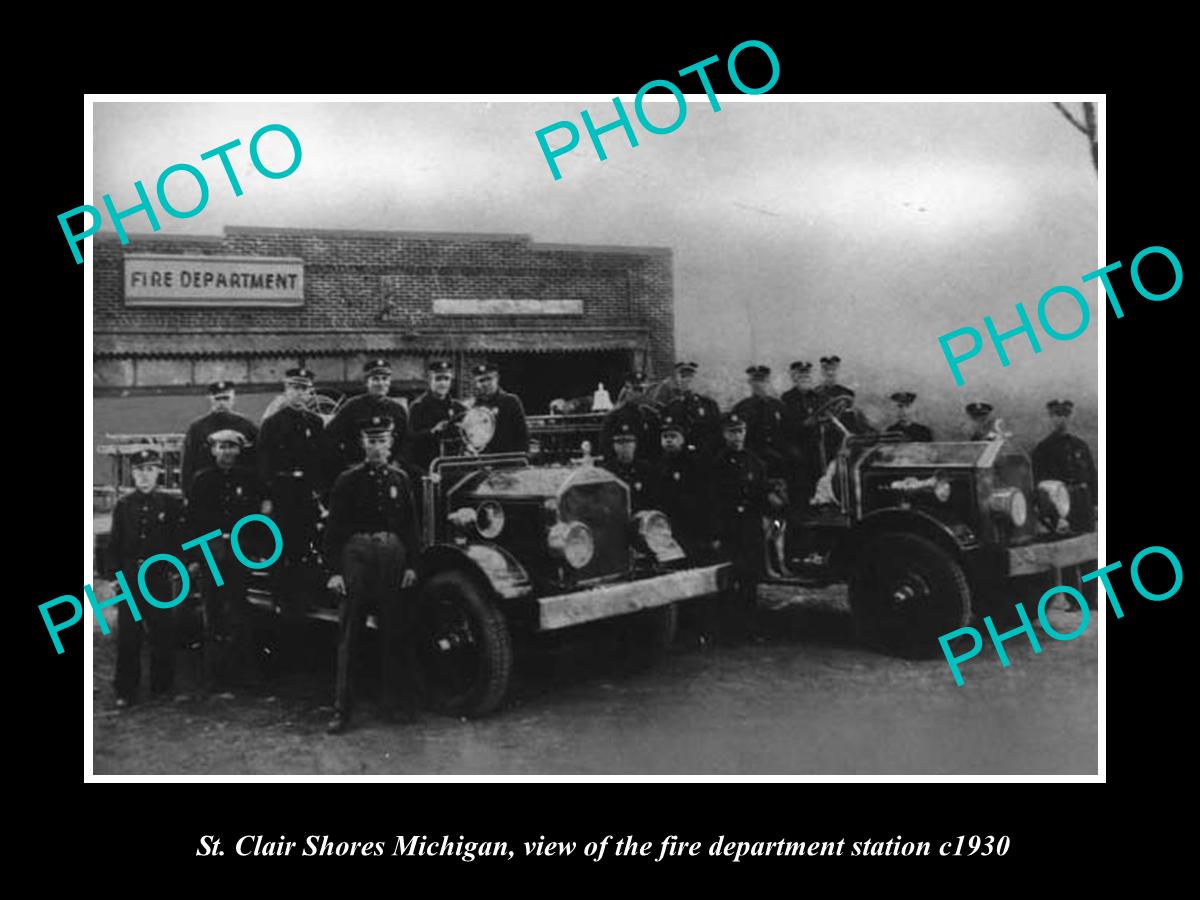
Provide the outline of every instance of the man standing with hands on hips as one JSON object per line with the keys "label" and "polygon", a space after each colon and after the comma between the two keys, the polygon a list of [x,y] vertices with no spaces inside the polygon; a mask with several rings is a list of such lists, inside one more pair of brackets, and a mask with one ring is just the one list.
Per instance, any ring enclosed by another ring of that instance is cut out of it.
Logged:
{"label": "man standing with hands on hips", "polygon": [[328,560],[333,572],[327,587],[342,596],[336,680],[335,714],[326,731],[334,735],[347,729],[352,711],[352,664],[363,637],[368,613],[374,610],[381,628],[383,704],[393,718],[410,719],[415,712],[415,686],[412,682],[408,608],[409,598],[401,595],[416,583],[415,565],[420,551],[418,522],[409,478],[403,471],[389,463],[395,427],[388,416],[375,415],[359,423],[364,461],[341,474],[333,487],[327,535]]}

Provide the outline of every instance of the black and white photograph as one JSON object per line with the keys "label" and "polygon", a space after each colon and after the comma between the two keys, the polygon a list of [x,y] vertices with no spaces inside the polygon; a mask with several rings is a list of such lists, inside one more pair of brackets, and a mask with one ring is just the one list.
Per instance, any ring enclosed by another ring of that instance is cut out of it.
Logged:
{"label": "black and white photograph", "polygon": [[[60,222],[90,295],[92,573],[96,615],[83,603],[91,776],[283,777],[412,776],[1098,776],[1102,723],[1099,624],[1106,607],[1099,568],[1103,286],[1103,98],[925,96],[899,99],[704,91],[680,77],[682,91],[601,97],[99,98],[90,105],[90,209]],[[1148,290],[1169,288],[1171,264],[1161,253],[1140,263]]]}

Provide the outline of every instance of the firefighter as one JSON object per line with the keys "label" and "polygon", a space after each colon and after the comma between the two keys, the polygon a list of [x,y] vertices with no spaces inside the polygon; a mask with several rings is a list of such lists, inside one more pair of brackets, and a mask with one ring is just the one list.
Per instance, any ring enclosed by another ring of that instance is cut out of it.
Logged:
{"label": "firefighter", "polygon": [[450,395],[453,381],[453,367],[448,361],[436,360],[430,362],[427,368],[429,389],[414,401],[409,412],[409,433],[404,455],[420,472],[427,472],[431,463],[440,453],[440,443],[455,436],[454,424],[468,408]]}
{"label": "firefighter", "polygon": [[624,422],[612,437],[610,453],[606,453],[602,466],[627,484],[630,491],[631,511],[635,512],[654,507],[652,496],[652,473],[650,465],[645,459],[638,458],[637,451],[639,439],[632,425]]}
{"label": "firefighter", "polygon": [[792,457],[786,441],[785,417],[786,409],[782,401],[770,394],[771,369],[764,365],[755,365],[745,369],[751,394],[737,403],[732,409],[746,424],[746,447],[763,461],[772,475],[783,476]]}
{"label": "firefighter", "polygon": [[180,486],[186,496],[195,477],[201,471],[214,465],[209,438],[213,432],[226,429],[238,431],[243,436],[242,465],[252,465],[259,429],[249,419],[234,411],[235,387],[231,381],[216,381],[209,388],[210,412],[196,420],[188,427],[182,447]]}
{"label": "firefighter", "polygon": [[[159,554],[177,554],[182,540],[183,502],[159,490],[159,480],[163,470],[160,453],[145,448],[130,458],[135,491],[120,498],[112,512],[112,524],[107,552],[111,577],[120,570],[129,579],[135,578],[144,560]],[[144,608],[141,621],[134,621],[128,602],[118,605],[116,672],[114,684],[117,708],[136,703],[141,674],[141,655],[144,633],[150,639],[150,695],[159,697],[170,692],[174,684],[175,669],[177,606]],[[146,589],[157,601],[168,602],[179,594],[171,576],[173,568],[160,562],[147,568],[145,575]]]}
{"label": "firefighter", "polygon": [[260,434],[258,460],[260,480],[269,498],[269,514],[280,529],[283,545],[282,555],[273,574],[286,625],[293,625],[303,614],[313,585],[306,575],[305,561],[314,545],[320,513],[318,497],[323,495],[326,487],[322,473],[324,450],[324,420],[308,407],[316,375],[309,369],[302,366],[286,370],[284,381],[285,404],[263,422]]}
{"label": "firefighter", "polygon": [[670,415],[663,417],[660,432],[662,451],[652,470],[651,481],[655,507],[667,515],[674,534],[690,558],[699,559],[706,556],[711,539],[709,531],[710,515],[707,507],[708,491],[708,479],[706,470],[697,454],[686,446],[684,426]]}
{"label": "firefighter", "polygon": [[473,369],[475,389],[475,406],[490,409],[495,415],[495,433],[484,450],[488,453],[527,452],[529,443],[528,428],[523,404],[518,396],[500,389],[498,368],[494,363],[486,362],[478,365]]}
{"label": "firefighter", "polygon": [[673,375],[659,385],[651,392],[650,399],[661,407],[664,414],[670,415],[686,427],[688,444],[708,460],[721,448],[721,416],[719,408],[714,400],[693,390],[693,381],[699,365],[694,362],[682,361],[676,363]]}
{"label": "firefighter", "polygon": [[989,441],[1000,435],[999,423],[994,414],[994,406],[988,402],[981,401],[969,403],[965,407],[968,421],[965,427],[967,441]]}
{"label": "firefighter", "polygon": [[1054,400],[1048,402],[1047,407],[1052,429],[1050,434],[1037,445],[1032,454],[1032,463],[1035,481],[1060,480],[1070,491],[1071,505],[1068,521],[1073,531],[1089,531],[1095,527],[1096,519],[1095,511],[1098,500],[1098,484],[1097,471],[1091,451],[1087,443],[1069,431],[1069,421],[1074,409],[1073,400]]}
{"label": "firefighter", "polygon": [[[245,438],[234,429],[224,429],[209,435],[215,465],[197,474],[187,497],[187,522],[189,533],[200,535],[218,530],[220,537],[208,543],[213,563],[223,579],[219,585],[211,572],[204,573],[202,590],[205,628],[204,655],[204,682],[209,690],[227,683],[243,684],[253,677],[255,657],[246,591],[247,571],[233,553],[230,534],[233,526],[246,515],[265,512],[265,493],[256,472],[239,460]],[[188,568],[194,574],[201,572],[201,563],[193,561]]]}
{"label": "firefighter", "polygon": [[392,378],[392,368],[386,359],[376,358],[367,361],[362,369],[367,392],[353,397],[343,404],[328,425],[327,435],[330,454],[327,480],[331,483],[340,472],[363,460],[363,451],[356,428],[359,421],[378,416],[385,417],[393,422],[395,453],[406,432],[408,415],[403,404],[389,396]]}
{"label": "firefighter", "polygon": [[893,394],[889,397],[896,407],[897,420],[884,431],[888,433],[899,433],[904,435],[905,440],[913,442],[932,442],[934,439],[932,431],[927,426],[912,421],[910,417],[910,411],[917,397],[915,393],[908,391],[900,391]]}
{"label": "firefighter", "polygon": [[409,719],[415,714],[415,685],[413,681],[409,628],[411,599],[406,594],[416,581],[416,563],[421,549],[416,508],[408,475],[389,462],[395,430],[391,418],[377,415],[359,423],[364,460],[341,474],[333,487],[327,537],[327,557],[333,573],[328,582],[329,589],[341,595],[334,716],[326,729],[331,735],[343,732],[349,725],[353,704],[353,668],[361,646],[368,612],[375,612],[380,622],[384,708],[392,718]]}
{"label": "firefighter", "polygon": [[710,530],[715,536],[713,548],[732,562],[737,586],[735,595],[736,609],[727,610],[733,621],[745,623],[753,613],[757,600],[757,585],[763,571],[765,556],[763,517],[768,511],[768,483],[766,467],[760,458],[745,447],[747,428],[745,421],[736,413],[730,411],[722,417],[722,430],[725,446],[713,460],[710,484],[712,492]]}
{"label": "firefighter", "polygon": [[605,418],[600,432],[600,446],[603,452],[612,446],[613,436],[623,430],[631,430],[637,437],[637,451],[639,458],[652,461],[659,455],[659,414],[647,398],[647,377],[642,371],[631,374],[621,395],[620,401]]}
{"label": "firefighter", "polygon": [[796,455],[797,464],[789,485],[789,495],[794,506],[805,505],[813,493],[820,471],[820,428],[813,416],[819,404],[818,396],[811,384],[812,362],[794,361],[788,369],[794,386],[780,395],[785,407],[785,431],[788,443],[793,449]]}

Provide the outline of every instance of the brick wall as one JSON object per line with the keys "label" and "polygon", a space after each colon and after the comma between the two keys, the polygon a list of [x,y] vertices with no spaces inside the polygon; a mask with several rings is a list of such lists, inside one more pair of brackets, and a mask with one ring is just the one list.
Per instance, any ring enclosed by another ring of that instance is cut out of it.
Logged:
{"label": "brick wall", "polygon": [[[320,333],[347,331],[383,335],[400,331],[472,333],[483,329],[546,330],[567,334],[581,329],[643,328],[648,336],[650,368],[657,374],[668,370],[674,354],[673,292],[671,251],[657,248],[609,248],[533,243],[527,236],[320,231],[231,227],[220,237],[134,236],[124,247],[110,234],[94,240],[94,332],[116,336],[119,360],[122,333],[192,334],[212,332],[212,353],[221,351],[221,332]],[[304,306],[293,308],[193,308],[125,307],[122,298],[124,253],[296,257],[304,260]],[[434,298],[479,299],[505,298],[582,299],[585,313],[578,316],[434,316],[431,310]]]}

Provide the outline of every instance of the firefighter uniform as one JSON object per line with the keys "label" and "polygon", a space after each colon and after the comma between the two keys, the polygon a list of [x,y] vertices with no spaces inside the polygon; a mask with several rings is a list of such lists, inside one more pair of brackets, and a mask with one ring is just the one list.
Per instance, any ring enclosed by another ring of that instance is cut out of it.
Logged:
{"label": "firefighter uniform", "polygon": [[[450,396],[440,397],[432,391],[427,391],[414,401],[409,409],[408,439],[404,449],[404,456],[411,464],[422,472],[427,472],[430,464],[439,454],[441,441],[456,437],[456,430],[451,426],[468,409],[464,404]],[[434,361],[428,367],[429,375],[449,375],[452,371],[451,363],[443,361]]]}
{"label": "firefighter uniform", "polygon": [[676,380],[666,379],[649,392],[648,400],[656,405],[663,416],[669,415],[686,429],[685,436],[688,444],[709,459],[722,445],[719,407],[714,400],[691,390],[689,386],[680,387],[679,380],[685,380],[688,384],[698,369],[698,363],[681,361],[675,364]]}
{"label": "firefighter uniform", "polygon": [[[386,707],[395,708],[401,699],[412,709],[414,684],[408,670],[411,664],[407,638],[410,599],[401,594],[404,571],[415,568],[420,549],[419,528],[409,477],[395,465],[365,461],[341,473],[332,489],[327,536],[327,556],[331,571],[344,577],[345,595],[341,603],[335,700],[336,717],[329,730],[341,731],[349,719],[354,699],[352,666],[360,648],[367,615],[374,611],[381,630],[383,695]],[[391,433],[390,421],[380,416],[359,424],[363,433],[375,436]]]}
{"label": "firefighter uniform", "polygon": [[780,397],[785,409],[785,431],[787,442],[795,451],[797,458],[797,466],[790,490],[793,505],[804,505],[812,495],[820,472],[820,427],[811,419],[819,404],[817,392],[803,385],[813,365],[806,361],[795,361],[789,368],[798,384],[784,392]]}
{"label": "firefighter uniform", "polygon": [[[245,465],[253,465],[258,435],[258,427],[247,418],[229,409],[215,407],[211,412],[194,421],[188,428],[183,442],[180,475],[180,486],[186,496],[196,475],[201,471],[214,465],[209,438],[216,431],[231,429],[240,433],[245,441],[240,460]],[[209,386],[209,395],[213,402],[232,402],[234,387],[229,381],[218,381]]]}
{"label": "firefighter uniform", "polygon": [[[528,429],[525,412],[520,398],[497,387],[494,391],[488,394],[477,394],[474,401],[474,406],[491,409],[495,416],[495,433],[483,452],[490,453],[527,452],[529,444]],[[494,364],[484,363],[473,368],[473,374],[476,379],[492,377],[498,375],[498,369]]]}
{"label": "firefighter uniform", "polygon": [[[707,545],[711,539],[709,532],[710,518],[707,506],[708,492],[708,479],[705,469],[696,453],[685,446],[675,453],[664,450],[652,468],[651,483],[655,507],[667,515],[674,534],[690,558],[697,559],[707,555]],[[683,437],[683,427],[667,415],[662,422],[662,434],[673,432]]]}
{"label": "firefighter uniform", "polygon": [[[795,458],[787,443],[785,421],[786,409],[781,399],[765,394],[752,394],[734,405],[733,410],[746,424],[746,448],[760,458],[766,465],[770,474],[783,478]],[[761,384],[770,381],[770,367],[759,365],[748,368],[746,372],[752,382]]]}
{"label": "firefighter uniform", "polygon": [[[337,474],[362,460],[363,452],[356,424],[364,420],[383,416],[393,423],[394,434],[393,459],[398,454],[407,429],[408,415],[403,404],[388,396],[368,392],[351,398],[344,403],[330,422],[326,432],[329,454],[327,467],[330,483]],[[368,380],[375,376],[391,376],[390,364],[384,359],[371,359],[363,367],[364,378]]]}
{"label": "firefighter uniform", "polygon": [[[246,515],[260,513],[266,496],[257,472],[246,466],[235,463],[227,467],[216,465],[197,474],[187,498],[187,525],[189,533],[198,536],[217,530],[221,536],[207,543],[222,581],[220,586],[205,568],[202,588],[205,632],[204,653],[205,682],[209,688],[226,681],[244,681],[252,676],[255,657],[246,591],[247,571],[232,551],[230,537],[233,526]],[[212,433],[209,440],[214,445],[231,444],[240,448],[243,440],[239,431],[225,430]],[[239,533],[239,544],[246,554],[246,537]]]}
{"label": "firefighter uniform", "polygon": [[1071,506],[1068,521],[1074,531],[1087,531],[1095,528],[1095,506],[1098,501],[1098,481],[1096,467],[1089,447],[1084,440],[1066,430],[1066,421],[1073,411],[1073,401],[1052,400],[1046,405],[1050,413],[1056,420],[1056,430],[1039,443],[1031,455],[1035,481],[1051,479],[1063,482],[1070,492]]}
{"label": "firefighter uniform", "polygon": [[[271,502],[271,517],[280,530],[283,542],[281,558],[273,573],[282,607],[289,617],[296,618],[303,612],[309,585],[302,565],[314,545],[320,513],[318,498],[325,490],[322,469],[324,450],[324,420],[300,403],[285,405],[265,420],[260,431],[258,461],[260,478]],[[300,367],[287,370],[284,384],[304,390],[311,389],[315,377],[310,369]]]}
{"label": "firefighter uniform", "polygon": [[600,446],[605,453],[611,447],[613,438],[619,433],[632,433],[636,436],[638,457],[650,461],[657,458],[659,451],[660,417],[656,409],[646,401],[640,391],[645,382],[645,376],[637,373],[629,381],[639,393],[625,399],[607,415],[601,427]]}
{"label": "firefighter uniform", "polygon": [[885,433],[898,433],[904,435],[905,440],[913,442],[930,442],[934,440],[932,431],[927,426],[908,420],[908,411],[916,399],[916,393],[905,391],[893,393],[890,398],[897,407],[898,420],[885,429]]}
{"label": "firefighter uniform", "polygon": [[973,402],[966,405],[965,410],[970,421],[966,429],[966,440],[971,441],[990,441],[998,435],[997,425],[993,413],[993,405],[987,402]]}
{"label": "firefighter uniform", "polygon": [[[721,543],[721,551],[733,564],[738,583],[739,600],[745,609],[752,610],[756,602],[756,587],[762,573],[765,555],[763,517],[768,509],[768,482],[765,464],[751,451],[727,446],[718,453],[713,462],[711,473],[711,530]],[[723,431],[745,432],[745,422],[735,413],[730,412],[723,417]]]}
{"label": "firefighter uniform", "polygon": [[[182,531],[183,501],[154,487],[148,491],[138,490],[119,499],[114,509],[107,553],[109,575],[114,578],[117,571],[123,572],[129,585],[136,585],[137,574],[144,560],[163,552],[178,557]],[[116,672],[114,685],[119,704],[131,703],[136,700],[141,674],[141,655],[144,632],[150,640],[150,693],[158,696],[171,691],[174,683],[175,667],[177,606],[164,609],[148,604],[138,606],[143,618],[135,622],[127,602],[118,605]],[[161,602],[170,602],[178,592],[170,575],[175,569],[161,560],[148,568],[145,574],[146,586],[151,596]],[[141,450],[131,458],[132,469],[161,471],[161,457],[154,450]]]}
{"label": "firefighter uniform", "polygon": [[638,439],[631,426],[627,422],[613,438],[610,451],[606,452],[601,465],[626,483],[630,491],[631,511],[635,512],[646,509],[655,508],[653,496],[653,481],[651,465],[644,459],[634,458],[627,462],[621,461],[618,457],[615,449],[616,445],[634,445],[633,450],[635,454]]}

